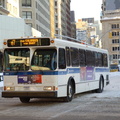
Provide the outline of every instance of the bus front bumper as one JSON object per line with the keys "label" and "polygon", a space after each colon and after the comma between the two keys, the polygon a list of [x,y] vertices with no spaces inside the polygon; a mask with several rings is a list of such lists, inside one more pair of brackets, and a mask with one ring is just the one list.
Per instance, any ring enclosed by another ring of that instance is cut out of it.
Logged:
{"label": "bus front bumper", "polygon": [[49,91],[44,92],[46,91],[42,92],[37,91],[39,92],[34,91],[36,92],[32,91],[3,91],[2,93],[2,97],[10,98],[15,97],[24,97],[37,98],[52,98],[57,97],[57,91],[50,91],[48,92]]}

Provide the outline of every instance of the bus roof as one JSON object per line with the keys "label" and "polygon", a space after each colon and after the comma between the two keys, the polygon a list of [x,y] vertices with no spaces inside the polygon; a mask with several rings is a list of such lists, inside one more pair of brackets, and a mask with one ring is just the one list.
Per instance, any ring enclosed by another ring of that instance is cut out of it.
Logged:
{"label": "bus roof", "polygon": [[55,41],[56,46],[62,46],[75,47],[87,50],[90,50],[100,52],[107,53],[109,52],[105,49],[98,48],[91,45],[85,44],[80,43],[79,41],[77,42],[66,40],[60,39],[56,38],[58,39],[54,39]]}
{"label": "bus roof", "polygon": [[[7,43],[7,41],[12,40],[24,40],[28,39],[26,40],[35,39],[50,39],[50,44],[50,46],[61,47],[59,46],[63,47],[67,47],[66,46],[70,47],[74,47],[87,50],[95,51],[99,52],[108,53],[108,51],[104,49],[98,48],[91,45],[86,44],[86,43],[75,40],[72,40],[68,39],[70,40],[56,38],[44,37],[21,37],[21,38],[7,39],[6,39],[3,41]],[[36,47],[34,46],[21,46],[24,47]],[[53,39],[54,41],[54,43],[51,42]],[[13,47],[11,48],[16,48],[17,47]],[[6,48],[6,44],[4,47]],[[19,46],[20,48],[22,47],[20,46]],[[8,47],[10,48],[12,47]]]}

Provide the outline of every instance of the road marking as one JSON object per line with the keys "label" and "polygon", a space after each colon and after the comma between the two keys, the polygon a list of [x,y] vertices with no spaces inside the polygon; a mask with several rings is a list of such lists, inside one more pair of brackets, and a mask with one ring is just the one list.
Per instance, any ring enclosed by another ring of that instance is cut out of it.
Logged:
{"label": "road marking", "polygon": [[91,101],[87,103],[81,106],[82,105],[80,105],[76,107],[65,111],[57,114],[53,116],[52,116],[48,119],[50,120],[54,118],[58,117],[66,113],[68,113],[79,108],[82,108],[92,103],[94,101]]}

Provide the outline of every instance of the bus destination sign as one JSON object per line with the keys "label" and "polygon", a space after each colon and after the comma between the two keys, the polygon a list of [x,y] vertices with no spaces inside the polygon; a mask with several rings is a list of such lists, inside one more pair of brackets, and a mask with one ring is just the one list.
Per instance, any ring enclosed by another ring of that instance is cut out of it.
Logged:
{"label": "bus destination sign", "polygon": [[32,39],[34,38],[30,39],[31,38],[27,39],[9,39],[7,42],[8,47],[14,47],[27,46],[45,46],[50,45],[50,39],[48,38],[36,38]]}

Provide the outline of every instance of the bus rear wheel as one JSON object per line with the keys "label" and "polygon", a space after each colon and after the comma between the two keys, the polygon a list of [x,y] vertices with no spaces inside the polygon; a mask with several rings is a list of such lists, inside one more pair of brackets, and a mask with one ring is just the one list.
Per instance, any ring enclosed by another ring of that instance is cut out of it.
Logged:
{"label": "bus rear wheel", "polygon": [[104,81],[102,77],[101,76],[99,83],[99,87],[96,91],[96,93],[102,93],[104,89]]}
{"label": "bus rear wheel", "polygon": [[19,98],[22,103],[29,103],[30,99],[31,98],[25,97],[21,97]]}
{"label": "bus rear wheel", "polygon": [[70,79],[67,86],[67,95],[65,99],[66,102],[68,102],[72,101],[74,94],[74,89],[72,83],[72,81]]}

